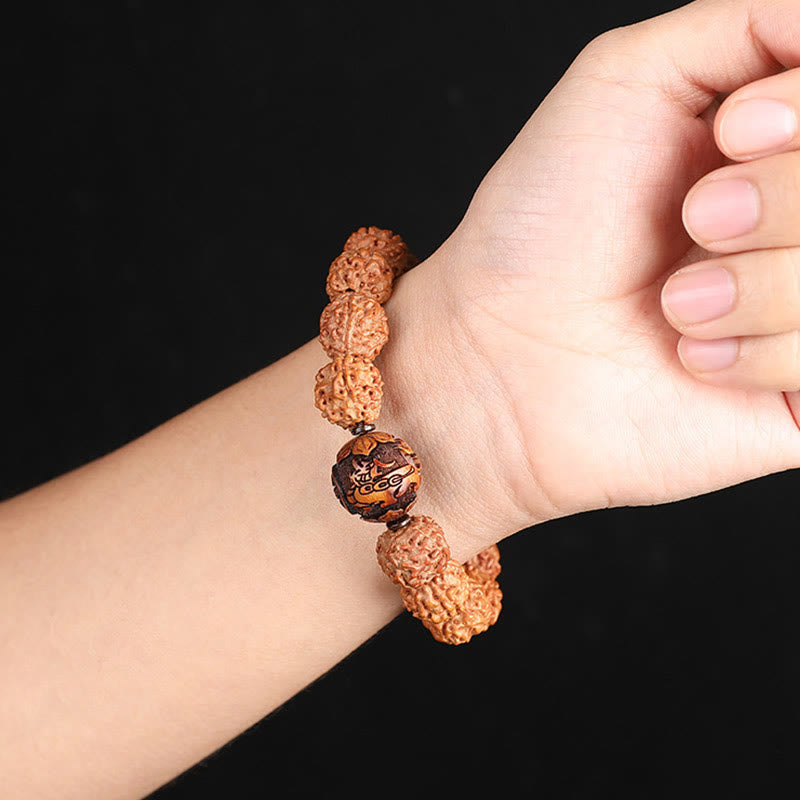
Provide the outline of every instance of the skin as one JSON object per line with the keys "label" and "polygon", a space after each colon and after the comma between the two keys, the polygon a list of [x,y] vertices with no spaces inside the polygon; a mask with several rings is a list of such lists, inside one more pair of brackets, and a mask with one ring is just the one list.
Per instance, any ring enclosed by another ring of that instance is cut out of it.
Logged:
{"label": "skin", "polygon": [[[800,49],[789,32],[800,29],[800,1],[702,0],[660,17],[605,34],[586,47],[485,178],[459,227],[430,259],[402,277],[387,307],[393,338],[376,361],[387,387],[380,427],[412,440],[426,470],[418,510],[441,522],[460,561],[491,543],[543,520],[600,507],[673,501],[800,465],[798,319],[775,296],[798,308],[796,267],[797,139],[777,153],[726,153],[719,134],[725,112],[747,93],[800,105]],[[1,686],[6,687],[0,736],[0,771],[7,796],[33,798],[137,798],[179,773],[249,726],[345,656],[399,611],[398,594],[374,566],[374,538],[327,494],[330,463],[343,434],[322,421],[310,401],[314,373],[326,359],[313,342],[109,456],[0,505]],[[725,243],[695,241],[685,228],[687,195],[723,171],[749,179],[764,197],[760,227],[745,237]],[[733,312],[703,326],[684,326],[662,305],[664,284],[675,271],[707,261],[715,254],[735,271],[739,295]],[[730,368],[702,373],[689,371],[680,356],[686,342],[733,337],[740,357]],[[458,436],[453,437],[452,398],[458,397]],[[481,462],[483,472],[459,468]]]}

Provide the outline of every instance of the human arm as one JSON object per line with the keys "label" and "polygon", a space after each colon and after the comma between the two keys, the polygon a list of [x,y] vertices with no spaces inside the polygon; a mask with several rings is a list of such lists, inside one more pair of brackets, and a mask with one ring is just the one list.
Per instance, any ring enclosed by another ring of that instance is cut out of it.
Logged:
{"label": "human arm", "polygon": [[[515,340],[507,323],[519,321],[507,316],[481,344],[496,344],[488,359],[480,347],[468,348],[469,337],[452,339],[457,343],[457,351],[452,354],[460,368],[452,375],[467,374],[476,381],[475,388],[470,388],[471,380],[459,387],[460,407],[457,419],[436,413],[440,398],[424,372],[397,370],[391,379],[391,369],[386,369],[387,381],[398,387],[403,381],[416,382],[425,401],[426,414],[409,427],[394,419],[388,406],[381,425],[405,436],[420,450],[429,480],[423,489],[431,503],[436,504],[434,486],[459,485],[460,475],[453,484],[444,461],[436,462],[446,452],[458,454],[461,441],[478,443],[462,460],[453,457],[452,462],[471,467],[477,459],[483,469],[485,452],[493,453],[491,436],[488,450],[484,450],[481,435],[486,431],[514,434],[517,410],[501,415],[495,414],[474,427],[467,424],[471,416],[463,411],[476,395],[489,406],[493,390],[492,367],[512,376],[516,399],[526,401],[521,410],[538,436],[525,449],[525,456],[518,458],[507,447],[502,458],[515,480],[506,505],[511,507],[522,498],[527,506],[531,496],[528,487],[535,484],[535,480],[521,482],[519,476],[546,479],[551,494],[559,490],[565,513],[609,503],[644,502],[672,499],[791,465],[795,456],[791,449],[794,432],[778,391],[745,407],[732,405],[733,393],[695,392],[691,381],[659,382],[648,380],[655,375],[677,376],[680,365],[673,359],[675,338],[661,321],[651,327],[637,324],[644,319],[656,319],[658,312],[658,290],[648,294],[649,305],[638,309],[643,313],[630,313],[613,317],[614,325],[601,327],[599,323],[615,308],[624,304],[594,304],[591,310],[597,313],[583,317],[563,314],[560,323],[559,360],[553,360],[547,369],[535,369],[545,351],[535,339],[522,348]],[[567,234],[580,242],[578,250],[588,257],[578,272],[569,273],[566,268],[581,262],[565,246],[566,235],[559,244],[565,256],[558,261],[550,251],[540,262],[542,241],[534,241],[521,254],[519,263],[537,267],[543,275],[543,268],[555,264],[562,273],[553,272],[551,277],[618,277],[634,274],[637,254],[653,247],[652,229],[644,224],[642,237],[631,241],[618,238],[626,226],[614,228],[603,218],[598,228],[581,227],[588,215],[578,219],[565,217],[564,231],[551,223],[558,217],[545,209],[528,206],[528,218],[548,220],[546,240],[557,241],[556,234]],[[499,253],[513,255],[510,250],[521,243],[519,225],[501,235],[498,228],[488,228],[489,235],[481,239],[479,233],[488,233],[478,210],[488,197],[503,200],[509,197],[483,190],[472,211],[470,223],[464,225],[447,249],[448,270],[439,274],[447,277],[420,300],[449,312],[440,316],[454,321],[454,331],[466,320],[479,321],[474,299],[463,293],[447,295],[463,281],[472,280],[471,287],[487,288],[486,277],[493,278],[495,273],[477,271],[487,265],[475,257],[488,252],[494,258]],[[547,131],[535,130],[554,105],[551,101],[514,150],[525,156],[503,162],[514,167],[509,173],[525,176],[524,165],[532,163],[531,173],[542,173],[542,165],[562,168],[567,175],[568,157],[559,162],[557,152],[533,152],[522,147],[526,143],[545,142]],[[527,305],[521,308],[527,317],[537,321],[571,309],[571,303],[552,304],[554,283],[539,283],[545,292],[532,292],[526,297]],[[612,334],[601,343],[608,346],[615,336],[623,346],[618,348],[605,347],[590,358],[575,360],[568,347],[575,344],[574,333],[592,334],[599,331]],[[587,185],[586,195],[564,190],[565,208],[575,205],[577,212],[585,212],[586,197],[601,197],[606,203],[608,184],[604,179],[614,172],[608,164],[596,159],[593,163],[605,166],[606,171]],[[668,217],[678,224],[680,200],[693,179],[682,173],[672,177],[678,202],[671,196]],[[579,235],[585,232],[598,236],[605,229],[615,236],[594,249]],[[337,438],[335,447],[326,448],[325,467],[318,472],[326,476],[320,496],[327,496],[327,464],[341,439]],[[684,247],[690,244],[676,225],[672,236],[657,240],[662,244],[671,240]],[[440,513],[440,517],[455,547],[461,532]],[[597,107],[597,93],[584,94],[581,115],[588,116],[587,106]],[[742,57],[741,42],[737,39],[737,48],[731,48],[735,58],[750,71],[752,62]],[[400,312],[396,309],[391,312],[394,336],[401,336]],[[694,122],[675,117],[673,126],[661,125],[664,130],[683,129]],[[585,296],[585,285],[575,283],[570,301]],[[697,456],[708,450],[713,454],[713,463],[698,464]],[[625,252],[627,259],[611,263],[606,258],[616,252],[615,248]],[[601,109],[600,120],[616,119],[607,105]],[[647,205],[639,221],[647,222],[656,206]],[[575,98],[579,85],[573,81],[564,83]],[[496,262],[499,285],[503,282],[501,270],[510,264]],[[515,209],[517,222],[525,217],[525,208],[519,205]],[[601,481],[600,491],[590,495],[585,490]],[[617,355],[635,354],[636,361],[611,358]],[[565,128],[573,137],[571,147],[581,138],[574,130]],[[708,437],[708,420],[713,420],[714,439]],[[606,50],[606,63],[620,55]],[[548,299],[548,304],[536,305],[537,295]],[[662,430],[671,434],[662,438],[652,436]],[[527,455],[534,470],[526,473]],[[636,112],[641,106],[641,96],[636,96]],[[712,466],[723,468],[712,474],[707,469]],[[630,398],[641,398],[638,403],[624,403]],[[518,182],[516,190],[526,189],[524,182]],[[637,308],[630,303],[625,311],[634,312]],[[642,159],[638,163],[651,165],[655,162]],[[664,417],[664,412],[672,410],[675,416]],[[666,183],[657,187],[659,192],[665,192]],[[368,535],[361,525],[358,536]],[[505,532],[513,530],[514,524],[510,523]],[[433,337],[438,346],[442,337]],[[639,449],[642,457],[633,459]],[[439,257],[440,270],[445,260]],[[699,175],[700,165],[693,164]],[[476,247],[468,246],[471,238]],[[320,364],[315,360],[312,371]],[[641,344],[654,343],[653,348]],[[116,735],[116,727],[108,735]],[[594,58],[600,54],[595,47]],[[555,190],[549,186],[550,197]],[[478,218],[482,224],[472,224]],[[653,100],[654,109],[660,106]]]}
{"label": "human arm", "polygon": [[[313,374],[327,359],[316,339],[262,371],[184,413],[118,451],[0,505],[0,599],[3,652],[0,669],[5,688],[0,754],[4,797],[138,797],[164,783],[244,730],[343,658],[402,610],[398,593],[376,566],[375,539],[383,526],[364,523],[343,511],[330,490],[330,466],[349,433],[328,424],[313,406]],[[423,403],[415,394],[432,375],[415,357],[426,322],[413,311],[427,308],[417,295],[433,267],[421,265],[403,277],[387,305],[393,337],[378,361],[387,387],[380,426],[412,441],[424,462],[423,492],[417,507],[443,524],[455,557],[464,560],[515,526],[503,513],[499,494],[491,507],[465,503],[459,493],[468,488],[462,479],[447,484],[446,456],[436,431],[450,429],[435,402]]]}

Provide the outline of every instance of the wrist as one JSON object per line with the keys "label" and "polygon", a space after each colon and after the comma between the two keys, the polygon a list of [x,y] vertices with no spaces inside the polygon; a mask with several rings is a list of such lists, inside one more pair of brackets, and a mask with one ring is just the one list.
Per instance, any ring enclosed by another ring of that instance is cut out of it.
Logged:
{"label": "wrist", "polygon": [[516,531],[548,517],[519,505],[511,476],[517,472],[515,465],[526,465],[512,410],[492,371],[484,366],[457,315],[449,287],[455,270],[441,250],[397,280],[393,294],[385,305],[392,335],[375,362],[383,377],[384,395],[378,427],[404,439],[416,451],[422,464],[422,486],[413,513],[430,515],[440,522],[450,542],[454,558],[461,561]]}

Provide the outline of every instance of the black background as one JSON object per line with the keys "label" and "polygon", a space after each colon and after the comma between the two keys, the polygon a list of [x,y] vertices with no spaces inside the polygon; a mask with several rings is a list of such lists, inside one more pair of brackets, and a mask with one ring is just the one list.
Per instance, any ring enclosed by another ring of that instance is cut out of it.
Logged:
{"label": "black background", "polygon": [[[398,230],[423,258],[456,226],[478,182],[585,43],[604,30],[671,9],[672,3],[567,3],[544,10],[535,2],[454,3],[159,3],[131,1],[40,6],[3,31],[6,155],[2,319],[2,496],[9,496],[108,452],[315,337],[328,265],[351,230],[369,223]],[[542,525],[503,542],[505,609],[496,627],[463,648],[439,646],[412,619],[400,617],[339,666],[229,745],[150,797],[157,800],[409,791],[471,797],[493,786],[497,796],[551,798],[794,797],[799,693],[796,472],[790,472],[670,506],[595,512]]]}

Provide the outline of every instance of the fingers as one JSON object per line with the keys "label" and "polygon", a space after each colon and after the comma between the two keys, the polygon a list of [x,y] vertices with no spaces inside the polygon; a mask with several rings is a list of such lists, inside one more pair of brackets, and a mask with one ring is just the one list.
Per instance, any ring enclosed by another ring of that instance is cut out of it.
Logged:
{"label": "fingers", "polygon": [[748,84],[727,97],[718,110],[714,120],[714,134],[719,149],[730,158],[738,161],[749,160],[766,155],[795,150],[800,146],[800,129],[798,125],[798,110],[800,106],[800,83],[799,70],[791,70]]}
{"label": "fingers", "polygon": [[772,334],[800,329],[800,246],[773,250],[763,250],[727,256],[696,263],[673,274],[662,288],[662,307],[669,323],[681,333],[696,339],[715,339],[735,336]]}
{"label": "fingers", "polygon": [[721,152],[739,162],[709,173],[692,187],[684,200],[683,219],[687,231],[701,247],[723,255],[679,270],[669,278],[662,290],[662,307],[668,322],[683,335],[678,345],[678,354],[685,368],[703,381],[746,388],[787,391],[800,391],[800,180],[800,68],[751,83],[727,96],[714,119],[714,135]]}
{"label": "fingers", "polygon": [[752,389],[783,391],[800,391],[800,332],[795,330],[785,333],[756,337],[730,338],[707,341],[682,337],[678,344],[678,354],[685,368],[701,380],[721,385]]}
{"label": "fingers", "polygon": [[705,176],[690,189],[683,203],[683,219],[685,228],[695,241],[709,251],[725,253],[764,248],[800,245],[797,221],[800,216],[800,150],[765,157],[755,161],[725,166]]}
{"label": "fingers", "polygon": [[672,326],[683,334],[676,349],[683,366],[696,377],[706,382],[743,388],[782,391],[800,391],[800,247],[775,250],[765,250],[722,257],[697,263],[676,272],[665,283],[661,297],[664,314]]}
{"label": "fingers", "polygon": [[662,290],[662,307],[667,320],[683,335],[678,344],[678,355],[684,367],[697,378],[706,382],[743,388],[782,391],[800,391],[800,247],[775,250],[764,250],[721,257],[688,266],[671,275]]}
{"label": "fingers", "polygon": [[729,92],[714,118],[714,137],[722,153],[738,162],[704,176],[688,193],[683,206],[683,224],[700,246],[723,256],[680,270],[664,287],[662,303],[667,320],[683,334],[677,352],[686,369],[703,381],[740,387],[800,391],[800,315],[798,308],[800,221],[800,83],[793,68],[800,66],[800,39],[792,32],[800,30],[800,3],[795,0],[699,0],[662,16],[612,31],[592,45],[594,57],[587,62],[596,76],[613,78],[615,85],[656,90],[664,107],[677,107],[694,117],[704,112],[719,94]]}
{"label": "fingers", "polygon": [[[685,368],[701,380],[723,385],[783,391],[800,391],[800,224],[800,150],[721,168],[700,181],[690,191],[684,204],[684,222],[694,239],[707,249],[725,254],[678,270],[664,283],[661,299],[665,317],[682,335],[677,352]],[[744,220],[751,226],[749,232],[738,233]]]}

